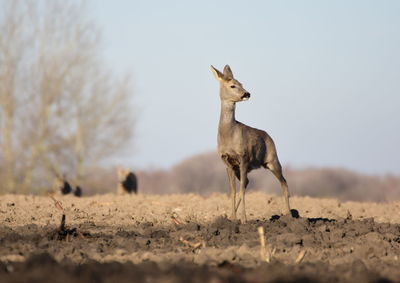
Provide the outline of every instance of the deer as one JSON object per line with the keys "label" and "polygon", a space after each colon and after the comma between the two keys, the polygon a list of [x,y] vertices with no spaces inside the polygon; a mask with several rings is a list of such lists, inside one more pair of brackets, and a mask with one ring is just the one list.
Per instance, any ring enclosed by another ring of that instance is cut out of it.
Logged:
{"label": "deer", "polygon": [[[235,119],[235,108],[237,102],[246,101],[250,98],[250,93],[244,89],[241,83],[235,79],[229,65],[225,65],[223,73],[211,66],[211,69],[215,77],[220,82],[220,95],[221,107],[220,118],[218,127],[217,148],[218,153],[225,165],[230,188],[230,198],[232,211],[230,219],[236,220],[236,214],[241,202],[240,221],[243,224],[247,222],[245,207],[245,191],[249,182],[248,173],[254,169],[262,167],[269,169],[280,182],[284,197],[287,213],[291,215],[289,200],[289,191],[287,183],[282,172],[282,167],[279,161],[276,148],[273,140],[265,131],[250,127],[240,122]],[[236,177],[240,183],[239,198],[236,203]]]}

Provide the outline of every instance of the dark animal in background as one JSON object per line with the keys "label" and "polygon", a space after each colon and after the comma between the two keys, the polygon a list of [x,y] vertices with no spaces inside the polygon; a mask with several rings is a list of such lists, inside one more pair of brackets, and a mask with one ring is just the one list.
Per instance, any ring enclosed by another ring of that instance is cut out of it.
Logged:
{"label": "dark animal in background", "polygon": [[65,176],[63,176],[57,175],[55,182],[53,186],[53,190],[52,191],[58,194],[65,195],[72,194],[77,197],[81,197],[82,195],[82,188],[79,186],[76,187],[75,190],[73,190],[71,185],[70,184],[67,180]]}
{"label": "dark animal in background", "polygon": [[71,193],[72,189],[69,183],[65,180],[62,181],[62,187],[61,185],[60,190],[61,194],[66,195],[70,193]]}
{"label": "dark animal in background", "polygon": [[79,197],[83,196],[82,195],[82,188],[79,186],[77,186],[74,192],[74,196]]}
{"label": "dark animal in background", "polygon": [[137,193],[137,179],[135,175],[131,172],[129,172],[129,173],[126,177],[122,184],[124,189],[129,193]]}
{"label": "dark animal in background", "polygon": [[131,171],[126,169],[120,168],[118,168],[117,171],[118,178],[118,182],[117,193],[122,194],[127,193],[131,194],[132,193],[137,194],[138,190],[138,183],[136,175]]}

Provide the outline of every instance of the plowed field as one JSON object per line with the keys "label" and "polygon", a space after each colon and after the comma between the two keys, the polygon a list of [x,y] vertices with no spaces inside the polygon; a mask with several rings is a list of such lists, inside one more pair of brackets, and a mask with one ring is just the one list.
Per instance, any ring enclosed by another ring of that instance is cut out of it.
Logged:
{"label": "plowed field", "polygon": [[[400,282],[400,203],[368,203],[340,202],[336,200],[295,197],[291,198],[292,206],[300,213],[298,218],[280,215],[284,208],[282,197],[251,191],[246,196],[248,223],[244,224],[229,220],[230,204],[227,196],[219,194],[203,197],[196,195],[128,195],[124,196],[110,195],[77,198],[56,196],[61,203],[57,206],[50,197],[39,196],[5,195],[0,197],[0,282],[237,282]],[[269,262],[265,262],[260,255],[260,238],[258,232],[260,226],[264,227],[267,252],[271,253]],[[62,224],[62,214],[65,218]]]}

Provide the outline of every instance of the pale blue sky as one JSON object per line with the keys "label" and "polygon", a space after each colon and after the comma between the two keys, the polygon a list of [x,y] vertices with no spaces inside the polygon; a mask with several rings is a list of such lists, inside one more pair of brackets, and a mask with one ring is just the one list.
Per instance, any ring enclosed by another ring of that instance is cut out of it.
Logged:
{"label": "pale blue sky", "polygon": [[90,15],[103,31],[103,54],[115,73],[132,72],[135,104],[139,111],[136,136],[130,151],[118,161],[135,168],[168,167],[193,154],[215,150],[219,109],[218,84],[210,70],[211,64],[220,69],[226,64],[230,64],[235,76],[252,95],[249,101],[237,104],[237,119],[251,126],[266,130],[275,139],[282,164],[298,167],[340,166],[368,173],[400,173],[400,1],[321,1],[149,1],[95,0],[89,6]]}

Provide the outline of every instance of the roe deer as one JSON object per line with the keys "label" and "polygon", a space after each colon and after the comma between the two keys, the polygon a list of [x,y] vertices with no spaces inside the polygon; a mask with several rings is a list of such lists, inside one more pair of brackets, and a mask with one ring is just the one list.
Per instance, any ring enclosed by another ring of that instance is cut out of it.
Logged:
{"label": "roe deer", "polygon": [[[230,186],[230,194],[232,210],[231,218],[236,219],[236,214],[241,201],[241,212],[240,219],[242,223],[246,223],[245,200],[245,190],[248,184],[247,174],[252,170],[262,167],[269,169],[276,177],[280,181],[286,204],[287,214],[291,214],[289,202],[289,193],[287,183],[282,174],[282,168],[278,158],[275,146],[271,137],[264,131],[254,128],[248,126],[235,120],[235,106],[236,102],[245,101],[250,98],[250,93],[245,90],[240,82],[233,78],[233,74],[229,66],[225,65],[223,74],[211,65],[211,68],[216,78],[220,83],[220,90],[221,110],[218,131],[218,152],[225,164]],[[238,202],[236,204],[236,183],[235,176],[240,182],[240,189]]]}

